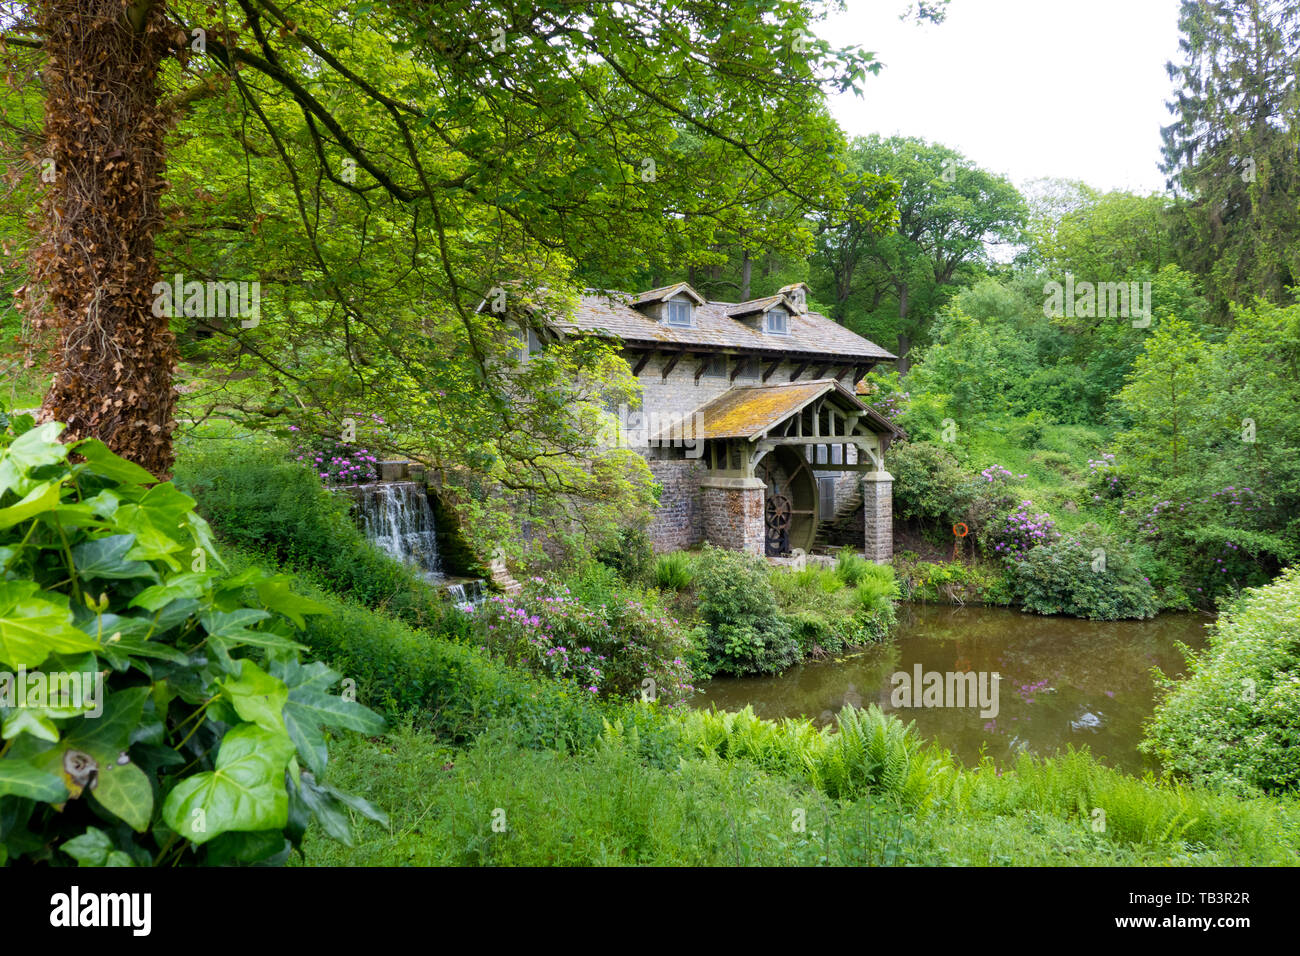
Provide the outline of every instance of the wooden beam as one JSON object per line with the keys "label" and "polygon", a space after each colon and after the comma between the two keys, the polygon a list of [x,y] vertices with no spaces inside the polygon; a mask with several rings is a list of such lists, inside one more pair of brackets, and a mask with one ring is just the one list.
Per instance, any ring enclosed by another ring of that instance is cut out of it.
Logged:
{"label": "wooden beam", "polygon": [[706,354],[702,356],[694,374],[694,379],[697,383],[704,374],[712,360],[712,356]]}
{"label": "wooden beam", "polygon": [[642,353],[640,358],[633,368],[632,373],[634,377],[639,376],[647,363],[654,353],[651,351],[647,351]]}
{"label": "wooden beam", "polygon": [[777,369],[781,364],[782,360],[780,358],[773,360],[767,369],[763,371],[761,378],[762,383],[766,383],[769,378]]}
{"label": "wooden beam", "polygon": [[729,381],[734,383],[735,380],[739,375],[748,365],[749,359],[742,357],[738,357],[734,369],[730,372]]}
{"label": "wooden beam", "polygon": [[808,366],[809,362],[804,361],[794,369],[790,375],[789,381],[792,382],[796,381],[802,373]]}
{"label": "wooden beam", "polygon": [[664,367],[661,373],[662,380],[666,381],[669,375],[678,363],[684,353],[677,352],[673,354],[669,359],[667,363]]}
{"label": "wooden beam", "polygon": [[830,367],[830,363],[824,363],[818,365],[812,377],[813,380],[821,379],[826,371]]}

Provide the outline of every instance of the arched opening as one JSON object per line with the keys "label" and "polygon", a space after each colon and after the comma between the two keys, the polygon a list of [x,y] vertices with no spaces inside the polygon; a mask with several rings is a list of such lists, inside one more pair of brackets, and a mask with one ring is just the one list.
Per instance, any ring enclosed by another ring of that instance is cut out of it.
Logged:
{"label": "arched opening", "polygon": [[815,478],[807,461],[795,447],[779,446],[760,459],[755,468],[755,475],[766,485],[764,497],[765,551],[768,556],[785,556],[797,548],[808,553],[814,542],[819,515],[819,505]]}

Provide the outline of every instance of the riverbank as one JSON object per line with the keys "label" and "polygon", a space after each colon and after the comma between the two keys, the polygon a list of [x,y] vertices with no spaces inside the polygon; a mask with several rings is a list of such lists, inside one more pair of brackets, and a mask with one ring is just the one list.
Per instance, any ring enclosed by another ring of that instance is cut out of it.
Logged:
{"label": "riverbank", "polygon": [[[917,604],[899,606],[898,624],[887,640],[828,659],[796,665],[782,674],[741,679],[715,678],[692,701],[693,706],[736,710],[748,705],[766,719],[809,717],[820,727],[831,723],[842,707],[875,705],[907,722],[915,722],[920,737],[942,744],[964,767],[978,766],[985,755],[1005,769],[1023,753],[1047,757],[1070,746],[1085,747],[1108,766],[1136,773],[1159,770],[1158,762],[1138,752],[1144,722],[1151,717],[1158,694],[1152,666],[1177,679],[1185,675],[1185,662],[1179,644],[1198,650],[1206,645],[1205,625],[1212,619],[1200,614],[1164,614],[1147,621],[1094,622],[1069,618],[1046,618],[1002,608]],[[897,674],[912,675],[918,666],[922,673],[999,674],[998,689],[992,708],[969,700],[965,706],[914,706],[909,697],[896,704]]]}
{"label": "riverbank", "polygon": [[[1300,837],[1300,813],[1293,798],[1259,797],[1248,800],[1124,774],[1083,753],[968,766],[878,710],[848,708],[834,733],[803,720],[767,721],[749,712],[717,714],[653,703],[594,693],[573,680],[557,680],[528,657],[504,658],[472,618],[439,604],[416,577],[374,556],[359,532],[338,519],[327,497],[291,470],[266,472],[247,459],[218,480],[190,469],[184,473],[200,499],[237,504],[236,530],[261,544],[241,560],[273,565],[294,575],[293,589],[321,603],[325,613],[308,616],[302,638],[311,653],[354,681],[359,700],[387,714],[391,728],[380,736],[340,732],[331,741],[331,780],[390,813],[388,827],[358,820],[354,846],[339,845],[314,826],[303,844],[307,862],[323,865],[446,863],[610,864],[1295,865]],[[609,574],[587,572],[546,578],[546,586],[569,593],[576,620],[591,622],[610,608]],[[636,620],[662,621],[676,597],[663,593],[664,608],[644,603]],[[329,540],[300,540],[314,528]],[[227,525],[220,514],[208,514],[219,531]]]}

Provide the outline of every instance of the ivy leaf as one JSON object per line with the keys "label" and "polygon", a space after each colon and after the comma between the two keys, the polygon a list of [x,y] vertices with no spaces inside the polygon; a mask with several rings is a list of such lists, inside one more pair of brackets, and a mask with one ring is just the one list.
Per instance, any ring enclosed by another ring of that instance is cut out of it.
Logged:
{"label": "ivy leaf", "polygon": [[369,734],[381,733],[386,724],[381,716],[363,705],[329,694],[307,688],[296,688],[290,691],[288,707],[296,713],[323,725],[343,728]]}
{"label": "ivy leaf", "polygon": [[145,832],[153,812],[154,796],[149,780],[141,768],[131,762],[122,763],[116,761],[101,769],[96,787],[90,791],[92,799],[106,810],[125,822],[137,832]]}
{"label": "ivy leaf", "polygon": [[177,532],[186,526],[187,517],[193,510],[196,502],[168,482],[152,487],[134,502],[121,504],[115,515],[115,521],[122,530],[136,535],[136,544],[128,554],[129,558],[140,560],[163,560],[171,567],[179,571],[180,565],[172,555],[184,547],[177,538]]}
{"label": "ivy leaf", "polygon": [[283,574],[256,583],[256,589],[259,599],[264,606],[289,618],[300,630],[305,627],[304,614],[326,614],[330,609],[325,605],[304,596],[292,593],[289,578]]}
{"label": "ivy leaf", "polygon": [[33,581],[0,581],[0,662],[16,668],[38,666],[52,653],[72,653],[96,649],[97,644],[93,638],[72,626],[72,612],[68,609],[66,596],[44,592]]}
{"label": "ivy leaf", "polygon": [[52,720],[42,709],[19,706],[5,711],[0,736],[7,741],[23,733],[28,733],[34,737],[56,743],[59,739],[59,730]]}
{"label": "ivy leaf", "polygon": [[65,426],[56,422],[49,422],[23,433],[4,449],[0,449],[0,495],[13,488],[21,495],[38,482],[26,476],[29,470],[65,461],[68,448],[56,439]]}
{"label": "ivy leaf", "polygon": [[200,622],[208,633],[208,643],[221,666],[228,673],[237,674],[238,670],[229,653],[231,648],[241,645],[251,645],[274,649],[293,650],[305,650],[303,646],[270,631],[255,631],[246,626],[270,618],[271,614],[266,610],[244,608],[228,612],[209,611],[200,615]]}
{"label": "ivy leaf", "polygon": [[67,727],[64,740],[58,752],[60,761],[62,750],[73,749],[84,752],[97,760],[101,769],[115,764],[121,753],[128,748],[131,730],[139,724],[145,702],[151,691],[149,684],[116,691],[105,698],[102,714],[98,717],[84,717]]}
{"label": "ivy leaf", "polygon": [[60,849],[76,860],[80,866],[104,867],[110,853],[114,852],[115,848],[110,838],[101,830],[95,827],[88,827],[84,833],[61,844]]}
{"label": "ivy leaf", "polygon": [[285,732],[285,722],[282,714],[289,696],[289,690],[281,680],[268,674],[251,660],[244,659],[237,662],[239,669],[237,678],[218,681],[222,691],[230,700],[241,718],[274,733]]}
{"label": "ivy leaf", "polygon": [[149,472],[140,466],[120,457],[114,453],[99,439],[89,438],[73,445],[71,449],[87,460],[81,468],[119,483],[148,485],[153,484],[158,480]]}
{"label": "ivy leaf", "polygon": [[163,805],[163,819],[174,830],[198,845],[228,831],[282,830],[287,824],[288,804],[284,772],[295,747],[286,734],[275,734],[252,724],[241,724],[228,732],[221,743],[214,771],[199,773],[180,782],[169,794]]}
{"label": "ivy leaf", "polygon": [[83,578],[118,579],[145,578],[157,581],[157,573],[148,563],[126,559],[127,552],[134,546],[135,536],[130,534],[120,534],[98,538],[83,542],[72,549],[73,565]]}
{"label": "ivy leaf", "polygon": [[15,796],[48,803],[60,803],[68,799],[68,791],[58,777],[39,768],[27,761],[11,757],[0,760],[0,796]]}
{"label": "ivy leaf", "polygon": [[142,608],[149,611],[157,611],[173,601],[181,599],[197,599],[202,595],[215,575],[212,570],[202,572],[186,572],[174,575],[160,583],[144,589],[132,599],[129,606]]}
{"label": "ivy leaf", "polygon": [[42,513],[50,511],[59,506],[62,492],[62,480],[46,482],[36,487],[15,504],[0,510],[0,530],[8,528]]}

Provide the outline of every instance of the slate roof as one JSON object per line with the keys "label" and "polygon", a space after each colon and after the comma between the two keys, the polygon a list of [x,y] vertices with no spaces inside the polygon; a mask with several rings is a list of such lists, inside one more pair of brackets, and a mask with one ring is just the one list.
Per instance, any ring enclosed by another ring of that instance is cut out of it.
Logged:
{"label": "slate roof", "polygon": [[810,358],[842,359],[846,363],[866,364],[897,359],[893,354],[824,316],[814,312],[797,313],[791,306],[786,335],[764,333],[733,317],[741,306],[751,309],[763,299],[744,303],[707,302],[694,308],[695,326],[688,328],[673,326],[653,319],[633,307],[633,301],[653,301],[668,297],[677,285],[641,294],[637,299],[622,293],[585,293],[572,316],[550,322],[556,329],[608,333],[633,346],[686,347],[695,346],[755,353],[774,352],[806,355]]}
{"label": "slate roof", "polygon": [[[750,386],[736,386],[699,407],[670,428],[662,430],[657,441],[676,437],[683,427],[695,438],[740,438],[755,440],[776,425],[797,413],[810,403],[829,392],[836,392],[850,410],[864,412],[865,422],[872,431],[902,437],[901,430],[863,403],[847,388],[835,379],[820,379],[793,383]],[[826,441],[834,443],[835,438],[828,436]],[[699,430],[694,427],[698,420]]]}

